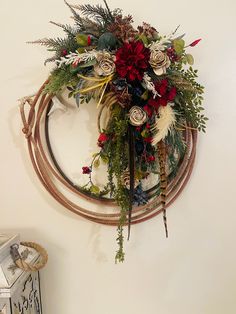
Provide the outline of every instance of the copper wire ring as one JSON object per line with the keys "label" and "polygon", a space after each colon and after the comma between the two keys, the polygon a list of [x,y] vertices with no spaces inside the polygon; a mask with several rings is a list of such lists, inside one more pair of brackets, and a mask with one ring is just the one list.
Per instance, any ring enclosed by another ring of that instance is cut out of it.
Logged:
{"label": "copper wire ring", "polygon": [[[23,132],[27,140],[30,157],[35,171],[39,179],[46,189],[58,202],[71,211],[89,220],[99,223],[109,225],[118,226],[120,214],[117,205],[110,199],[94,197],[84,192],[67,180],[63,174],[58,169],[55,158],[52,157],[52,151],[50,154],[50,149],[46,152],[43,146],[42,136],[44,136],[44,142],[47,141],[46,136],[47,132],[41,135],[42,124],[46,128],[46,113],[50,105],[53,95],[44,94],[43,90],[48,81],[46,81],[39,90],[32,102],[29,102],[30,108],[26,118],[25,108],[26,102],[22,103],[20,108],[23,125]],[[186,129],[186,143],[187,147],[184,157],[179,166],[176,176],[168,182],[166,201],[166,208],[170,206],[180,194],[186,185],[191,175],[194,163],[196,153],[197,131],[190,129]],[[131,224],[136,224],[152,218],[162,212],[160,196],[156,194],[146,205],[133,207]],[[58,185],[60,183],[68,190],[79,197],[101,205],[110,205],[114,206],[114,213],[97,212],[86,209],[73,202],[59,190]]]}

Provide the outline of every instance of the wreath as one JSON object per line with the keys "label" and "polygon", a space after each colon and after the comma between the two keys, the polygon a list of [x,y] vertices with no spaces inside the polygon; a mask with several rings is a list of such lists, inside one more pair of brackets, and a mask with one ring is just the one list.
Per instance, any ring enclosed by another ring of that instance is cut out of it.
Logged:
{"label": "wreath", "polygon": [[[207,118],[203,114],[203,86],[197,82],[197,70],[193,69],[194,58],[188,51],[200,42],[200,38],[187,45],[183,39],[184,35],[177,35],[179,27],[167,36],[163,36],[153,27],[146,22],[134,29],[132,15],[124,16],[120,9],[111,10],[104,0],[105,7],[98,5],[71,5],[65,2],[73,14],[74,26],[52,23],[62,28],[66,34],[65,38],[47,39],[38,40],[33,42],[47,47],[49,51],[53,51],[55,55],[44,62],[54,62],[55,66],[50,75],[34,98],[24,98],[21,105],[21,113],[30,154],[35,171],[43,184],[56,200],[72,211],[90,220],[100,223],[117,226],[117,238],[118,248],[115,259],[119,262],[124,262],[124,226],[128,225],[128,240],[130,236],[131,224],[139,223],[162,213],[164,222],[166,237],[168,236],[166,209],[178,196],[186,184],[191,173],[195,157],[197,136],[198,131],[205,131]],[[49,125],[49,113],[61,93],[67,90],[68,96],[74,98],[77,106],[86,106],[93,98],[97,104],[98,130],[100,135],[97,139],[98,150],[94,154],[89,165],[84,165],[80,172],[89,178],[84,186],[75,185],[65,174],[57,161],[50,142]],[[110,213],[95,212],[81,207],[66,197],[56,185],[57,180],[78,196],[100,203],[114,205],[114,211]],[[107,183],[103,186],[97,185],[93,175],[101,163],[106,164],[107,174]],[[42,122],[44,126],[44,134],[47,150],[42,143]],[[24,109],[27,102],[30,106],[27,117]],[[151,186],[146,183],[152,182]]]}

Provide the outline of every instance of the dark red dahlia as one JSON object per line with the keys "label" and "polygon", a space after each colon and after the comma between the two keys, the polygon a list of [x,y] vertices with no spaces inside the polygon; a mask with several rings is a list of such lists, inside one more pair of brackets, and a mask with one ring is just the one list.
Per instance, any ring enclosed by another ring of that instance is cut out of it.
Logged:
{"label": "dark red dahlia", "polygon": [[128,43],[125,43],[122,47],[117,50],[116,55],[116,60],[115,62],[118,75],[123,78],[127,78],[130,81],[138,80],[141,81],[143,77],[144,71],[148,68],[149,64],[150,53],[149,49],[144,46],[142,42],[138,41],[132,41]]}
{"label": "dark red dahlia", "polygon": [[152,98],[148,100],[148,105],[156,109],[158,109],[159,106],[166,106],[168,102],[173,101],[176,95],[176,88],[174,87],[168,87],[168,81],[165,79],[162,80],[155,83],[155,88],[158,93],[159,96],[155,97],[157,98]]}

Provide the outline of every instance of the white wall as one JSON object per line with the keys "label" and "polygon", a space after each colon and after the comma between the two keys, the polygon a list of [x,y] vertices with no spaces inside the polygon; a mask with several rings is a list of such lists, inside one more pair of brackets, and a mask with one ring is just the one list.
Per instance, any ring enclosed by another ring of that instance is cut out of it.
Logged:
{"label": "white wall", "polygon": [[51,20],[68,23],[70,14],[62,0],[20,1],[6,1],[0,0],[0,84],[1,88],[0,99],[0,197],[1,201],[0,232],[21,233],[22,239],[38,241],[46,247],[50,257],[48,265],[42,272],[42,291],[45,314],[118,314],[122,313],[127,314],[236,314],[236,253],[235,249],[236,225],[235,179],[236,175],[235,119],[236,115],[235,78],[236,53],[235,34],[236,0],[215,1],[211,0],[145,1],[139,4],[135,1],[109,0],[111,7],[121,6],[126,13],[132,13],[137,23],[148,21],[158,28],[162,33],[168,33],[180,24],[189,42],[201,37],[202,41],[193,51],[200,74],[200,80],[206,87],[205,101],[206,113],[210,118],[206,135],[199,138],[197,162],[189,184],[180,197],[168,211],[170,238],[165,240],[161,217],[133,227],[131,241],[126,244],[126,260],[124,264],[115,265],[114,260],[116,229],[93,224],[78,217],[65,209],[53,200],[42,187],[33,171],[27,152],[26,143],[21,132],[21,122],[16,99],[35,91],[46,78],[50,70],[42,65],[48,54],[42,47],[25,45],[26,41],[60,34],[56,28],[47,22]]}

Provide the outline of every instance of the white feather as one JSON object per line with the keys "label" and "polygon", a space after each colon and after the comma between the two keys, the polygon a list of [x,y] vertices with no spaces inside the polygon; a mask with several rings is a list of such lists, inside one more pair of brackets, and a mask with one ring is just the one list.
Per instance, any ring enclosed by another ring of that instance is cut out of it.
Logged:
{"label": "white feather", "polygon": [[168,133],[174,125],[176,121],[175,115],[174,111],[171,106],[171,103],[169,103],[165,106],[160,106],[159,109],[159,117],[156,117],[156,120],[150,131],[154,132],[152,144],[153,146],[166,137]]}

